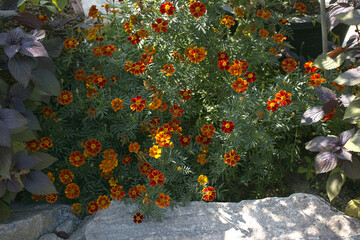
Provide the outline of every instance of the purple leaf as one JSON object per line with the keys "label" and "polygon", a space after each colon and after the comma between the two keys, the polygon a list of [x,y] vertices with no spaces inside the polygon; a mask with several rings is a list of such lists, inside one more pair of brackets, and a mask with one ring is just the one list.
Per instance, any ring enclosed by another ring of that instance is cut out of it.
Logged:
{"label": "purple leaf", "polygon": [[37,118],[31,111],[27,110],[22,114],[28,121],[29,121],[27,125],[26,125],[29,129],[37,131],[41,131],[42,130],[39,122]]}
{"label": "purple leaf", "polygon": [[18,83],[16,83],[11,86],[9,93],[10,98],[16,98],[22,101],[26,100],[31,94],[33,89],[29,86],[25,88],[21,85]]}
{"label": "purple leaf", "polygon": [[27,87],[31,76],[31,72],[32,70],[35,66],[36,62],[31,58],[18,54],[14,56],[16,57],[11,58],[8,63],[8,67],[11,74],[23,87]]}
{"label": "purple leaf", "polygon": [[64,47],[63,40],[59,37],[55,37],[57,38],[53,38],[45,42],[44,41],[44,46],[48,53],[51,57],[57,57],[61,54]]}
{"label": "purple leaf", "polygon": [[317,86],[316,89],[317,94],[319,98],[322,102],[326,103],[332,100],[336,99],[336,95],[333,91],[328,88],[324,87],[321,87]]}
{"label": "purple leaf", "polygon": [[20,43],[21,39],[25,36],[25,33],[19,28],[15,28],[17,29],[10,30],[7,34],[7,38],[4,50],[6,54],[10,59],[21,49],[21,45]]}
{"label": "purple leaf", "polygon": [[9,58],[10,59],[18,52],[20,51],[21,47],[20,45],[6,45],[6,48],[5,46],[4,50],[6,54]]}
{"label": "purple leaf", "polygon": [[25,110],[25,106],[23,102],[15,98],[11,99],[10,98],[9,105],[10,107],[15,110],[21,113],[24,113],[26,109]]}
{"label": "purple leaf", "polygon": [[349,10],[354,8],[349,4],[341,3],[343,4],[338,4],[329,8],[328,13],[328,21],[329,31],[330,31],[336,26],[340,23],[340,20],[336,18],[335,19],[335,15],[339,14],[340,13],[349,11]]}
{"label": "purple leaf", "polygon": [[20,192],[22,189],[21,183],[14,177],[12,176],[10,180],[9,178],[6,182],[7,189],[12,192]]}
{"label": "purple leaf", "polygon": [[5,45],[6,43],[7,37],[7,33],[0,33],[0,45]]}
{"label": "purple leaf", "polygon": [[11,147],[11,138],[9,129],[6,127],[5,122],[4,124],[1,120],[0,123],[0,146]]}
{"label": "purple leaf", "polygon": [[39,165],[40,160],[32,156],[29,156],[27,155],[25,150],[18,152],[13,155],[13,160],[12,158],[13,164],[13,168],[16,169],[21,170],[25,170],[34,169],[34,168],[38,163]]}
{"label": "purple leaf", "polygon": [[337,99],[333,99],[329,101],[323,105],[323,108],[324,114],[328,114],[332,112],[338,103],[338,100]]}
{"label": "purple leaf", "polygon": [[317,174],[322,173],[328,172],[332,170],[336,167],[337,163],[337,160],[336,155],[329,151],[322,151],[316,156],[315,163],[315,169]]}
{"label": "purple leaf", "polygon": [[38,29],[42,28],[45,24],[35,15],[27,12],[19,12],[19,15],[21,15],[13,18],[21,24],[21,25],[34,29]]}
{"label": "purple leaf", "polygon": [[352,101],[356,98],[356,96],[351,94],[347,94],[345,95],[341,95],[340,100],[342,104],[344,107],[348,107]]}
{"label": "purple leaf", "polygon": [[6,185],[4,180],[0,180],[0,198],[5,194],[6,190]]}
{"label": "purple leaf", "polygon": [[305,149],[306,149],[313,152],[319,152],[323,149],[325,148],[320,144],[320,143],[326,139],[328,137],[324,137],[320,136],[321,137],[317,137],[306,143]]}
{"label": "purple leaf", "polygon": [[349,130],[348,130],[341,133],[338,137],[339,141],[339,145],[342,146],[344,146],[349,139],[355,135],[355,130],[354,128]]}
{"label": "purple leaf", "polygon": [[5,178],[10,178],[10,173],[9,175],[10,170],[11,160],[11,149],[6,147],[1,147],[0,145],[0,176],[7,177]]}
{"label": "purple leaf", "polygon": [[325,137],[321,143],[320,141],[320,145],[324,148],[336,148],[334,147],[338,146],[338,138],[336,137]]}
{"label": "purple leaf", "polygon": [[37,38],[31,35],[27,34],[26,33],[26,37],[22,39],[22,46],[20,52],[25,55],[32,57],[48,57],[47,51],[45,50],[44,46],[40,42],[35,39]]}
{"label": "purple leaf", "polygon": [[303,116],[301,120],[301,124],[308,125],[310,125],[319,121],[323,118],[325,114],[323,110],[323,106],[316,106],[314,107],[313,107],[304,112]]}
{"label": "purple leaf", "polygon": [[1,110],[0,111],[0,121],[4,122],[7,127],[7,128],[11,129],[18,128],[24,126],[28,123],[28,120],[25,118],[18,112],[15,110],[6,108]]}
{"label": "purple leaf", "polygon": [[355,40],[359,40],[357,39],[359,38],[357,34],[354,34],[349,37],[347,42],[346,43],[347,46],[351,46],[355,41]]}
{"label": "purple leaf", "polygon": [[32,72],[31,79],[34,83],[40,90],[53,95],[58,96],[60,92],[60,84],[56,77],[54,73],[47,69],[37,69]]}
{"label": "purple leaf", "polygon": [[32,34],[36,39],[37,40],[43,39],[45,36],[45,30],[39,30],[35,29],[32,33]]}
{"label": "purple leaf", "polygon": [[40,171],[33,171],[29,173],[21,176],[21,180],[26,190],[33,194],[41,195],[45,195],[57,193],[57,192],[54,186],[50,180],[45,174]]}
{"label": "purple leaf", "polygon": [[340,152],[338,152],[336,153],[338,158],[349,161],[352,161],[352,155],[350,151],[344,148],[341,148]]}

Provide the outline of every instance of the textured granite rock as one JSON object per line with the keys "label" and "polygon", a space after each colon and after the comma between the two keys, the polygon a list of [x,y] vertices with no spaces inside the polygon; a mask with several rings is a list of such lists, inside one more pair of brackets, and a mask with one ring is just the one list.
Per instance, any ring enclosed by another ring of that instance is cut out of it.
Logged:
{"label": "textured granite rock", "polygon": [[38,238],[45,233],[51,232],[65,221],[68,220],[76,219],[76,217],[72,212],[70,206],[66,205],[39,204],[27,205],[27,206],[17,203],[15,203],[10,206],[11,212],[11,218],[6,222],[0,224],[0,240],[34,240]]}
{"label": "textured granite rock", "polygon": [[132,215],[126,213],[133,210],[134,206],[125,205],[123,202],[113,201],[108,209],[98,212],[85,220],[80,228],[69,237],[73,240],[142,239],[150,240],[171,239],[210,240],[225,239],[230,240],[234,239],[263,240],[284,240],[291,239],[332,240],[341,239],[350,240],[360,239],[360,220],[349,217],[332,207],[323,199],[314,195],[298,193],[286,198],[267,198],[259,200],[248,200],[237,203],[203,202],[191,202],[188,206],[176,208],[172,212],[169,208],[162,223],[152,220],[146,220],[140,224],[133,224]]}

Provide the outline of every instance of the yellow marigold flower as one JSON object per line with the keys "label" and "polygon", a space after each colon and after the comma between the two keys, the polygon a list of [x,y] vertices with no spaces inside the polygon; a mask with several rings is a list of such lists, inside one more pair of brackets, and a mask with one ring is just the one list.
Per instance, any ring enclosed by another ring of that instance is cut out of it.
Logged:
{"label": "yellow marigold flower", "polygon": [[152,145],[154,146],[149,149],[149,154],[150,156],[155,158],[156,159],[160,158],[161,156],[162,149],[158,147],[160,146],[157,145]]}
{"label": "yellow marigold flower", "polygon": [[116,187],[118,182],[118,180],[116,179],[113,178],[115,177],[111,177],[111,179],[109,181],[110,186],[112,187]]}
{"label": "yellow marigold flower", "polygon": [[223,19],[220,20],[221,24],[223,24],[227,27],[229,28],[234,25],[235,25],[235,22],[233,21],[234,17],[227,15],[225,15]]}
{"label": "yellow marigold flower", "polygon": [[72,206],[72,212],[75,214],[79,214],[81,212],[82,208],[81,204],[79,203],[74,203]]}
{"label": "yellow marigold flower", "polygon": [[138,152],[140,149],[140,145],[136,142],[133,143],[132,141],[129,146],[129,152],[133,152],[138,153]]}
{"label": "yellow marigold flower", "polygon": [[243,18],[245,14],[244,15],[244,10],[240,8],[237,8],[237,6],[234,10],[237,17],[242,18]]}
{"label": "yellow marigold flower", "polygon": [[121,99],[117,98],[113,100],[112,100],[111,104],[113,109],[114,109],[115,113],[116,112],[121,109],[123,109],[123,101]]}
{"label": "yellow marigold flower", "polygon": [[201,185],[205,185],[208,181],[208,179],[206,175],[200,175],[197,180]]}

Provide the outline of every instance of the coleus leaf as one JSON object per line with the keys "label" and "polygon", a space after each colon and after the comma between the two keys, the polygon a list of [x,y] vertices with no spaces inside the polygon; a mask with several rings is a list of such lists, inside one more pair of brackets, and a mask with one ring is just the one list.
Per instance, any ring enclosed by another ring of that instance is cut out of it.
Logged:
{"label": "coleus leaf", "polygon": [[351,10],[337,14],[335,17],[336,18],[340,20],[344,23],[348,25],[359,25],[360,23],[360,10],[356,9],[353,9]]}
{"label": "coleus leaf", "polygon": [[322,173],[328,172],[332,170],[336,167],[337,163],[337,159],[334,153],[331,152],[326,150],[322,150],[316,157],[315,162],[315,170],[317,174]]}
{"label": "coleus leaf", "polygon": [[20,177],[25,189],[31,193],[34,194],[41,195],[45,195],[57,193],[57,192],[54,186],[50,180],[45,174],[40,171],[31,171],[31,172],[25,175],[21,175],[21,177]]}
{"label": "coleus leaf", "polygon": [[317,86],[316,89],[317,94],[319,98],[322,102],[326,103],[332,100],[336,99],[336,93],[334,92],[330,89],[325,87]]}
{"label": "coleus leaf", "polygon": [[12,176],[11,178],[6,181],[6,185],[8,190],[11,192],[20,192],[22,190],[22,186],[20,182],[16,178]]}
{"label": "coleus leaf", "polygon": [[321,120],[325,115],[323,108],[323,106],[315,106],[305,111],[303,115],[301,120],[301,124],[308,125],[310,125],[317,122]]}
{"label": "coleus leaf", "polygon": [[11,139],[10,132],[6,125],[1,120],[0,123],[0,146],[2,146],[10,148],[11,146]]}
{"label": "coleus leaf", "polygon": [[38,161],[38,163],[31,169],[37,170],[41,170],[47,168],[54,163],[57,159],[54,157],[46,153],[40,152],[32,152],[34,153],[29,153],[29,156],[36,158]]}
{"label": "coleus leaf", "polygon": [[31,77],[31,79],[37,87],[41,90],[47,93],[51,94],[55,96],[58,96],[60,92],[60,84],[56,77],[54,73],[47,69],[38,69],[34,71],[33,70]]}
{"label": "coleus leaf", "polygon": [[21,170],[25,170],[34,169],[34,168],[38,163],[39,165],[40,160],[32,156],[27,155],[25,150],[18,152],[13,155],[13,160],[12,158],[13,164],[13,168],[16,169]]}
{"label": "coleus leaf", "polygon": [[325,114],[327,114],[331,113],[339,102],[337,99],[333,99],[324,104],[322,109],[323,109]]}
{"label": "coleus leaf", "polygon": [[26,109],[24,113],[23,114],[23,116],[28,120],[28,124],[26,125],[29,129],[37,131],[41,131],[42,130],[39,122],[37,118],[31,111],[27,110]]}
{"label": "coleus leaf", "polygon": [[21,85],[19,83],[15,83],[10,87],[9,96],[11,98],[16,98],[22,101],[26,100],[31,95],[32,91],[32,87],[30,86],[28,86],[25,88]]}
{"label": "coleus leaf", "polygon": [[1,121],[5,124],[8,129],[12,129],[17,128],[24,126],[28,123],[28,120],[21,115],[18,111],[11,109],[6,108],[1,110],[0,111],[0,121]]}
{"label": "coleus leaf", "polygon": [[14,17],[15,20],[19,22],[19,24],[20,24],[27,27],[34,29],[41,29],[45,24],[35,15],[28,12],[19,12],[19,15],[21,16]]}
{"label": "coleus leaf", "polygon": [[343,146],[344,145],[345,145],[348,140],[353,137],[355,133],[355,129],[353,128],[354,129],[347,130],[339,134],[338,138],[339,140],[339,145]]}
{"label": "coleus leaf", "polygon": [[63,41],[60,37],[56,37],[44,42],[44,46],[48,53],[51,57],[58,57],[62,53],[64,46]]}
{"label": "coleus leaf", "polygon": [[11,160],[11,149],[6,147],[1,147],[0,145],[0,176],[7,177],[5,178],[10,178],[10,173],[9,175],[10,170]]}
{"label": "coleus leaf", "polygon": [[36,66],[36,62],[31,58],[17,54],[12,58],[10,59],[8,63],[8,67],[9,71],[11,74],[23,87],[27,87],[31,76],[31,73],[32,69]]}
{"label": "coleus leaf", "polygon": [[342,85],[352,86],[357,85],[360,83],[360,67],[356,67],[358,68],[351,69],[339,75],[334,81],[339,84]]}
{"label": "coleus leaf", "polygon": [[42,43],[36,40],[37,37],[34,36],[29,34],[25,34],[27,35],[22,39],[21,43],[22,43],[21,53],[28,56],[33,57],[48,57],[48,56],[47,52]]}

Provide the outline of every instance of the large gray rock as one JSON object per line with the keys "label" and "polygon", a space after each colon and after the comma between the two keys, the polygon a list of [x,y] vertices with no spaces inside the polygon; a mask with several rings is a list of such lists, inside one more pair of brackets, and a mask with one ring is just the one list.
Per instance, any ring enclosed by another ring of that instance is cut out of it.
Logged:
{"label": "large gray rock", "polygon": [[42,234],[52,232],[57,227],[66,221],[70,220],[75,220],[76,216],[71,212],[71,206],[66,205],[48,204],[34,204],[25,206],[24,204],[15,203],[10,206],[11,212],[11,218],[6,222],[0,224],[0,240],[34,240],[39,238]]}
{"label": "large gray rock", "polygon": [[137,239],[156,240],[163,239],[210,240],[225,239],[230,240],[234,239],[263,240],[285,240],[289,239],[334,240],[340,239],[351,240],[360,239],[360,220],[349,217],[332,207],[322,198],[313,195],[298,193],[286,198],[267,198],[259,200],[248,200],[237,203],[225,203],[215,202],[211,203],[201,202],[191,202],[188,206],[176,208],[172,212],[169,208],[162,223],[152,220],[146,220],[140,224],[133,224],[132,215],[126,214],[136,208],[125,204],[123,202],[113,201],[108,209],[98,212],[85,220],[80,228],[69,237],[73,240],[90,240]]}

